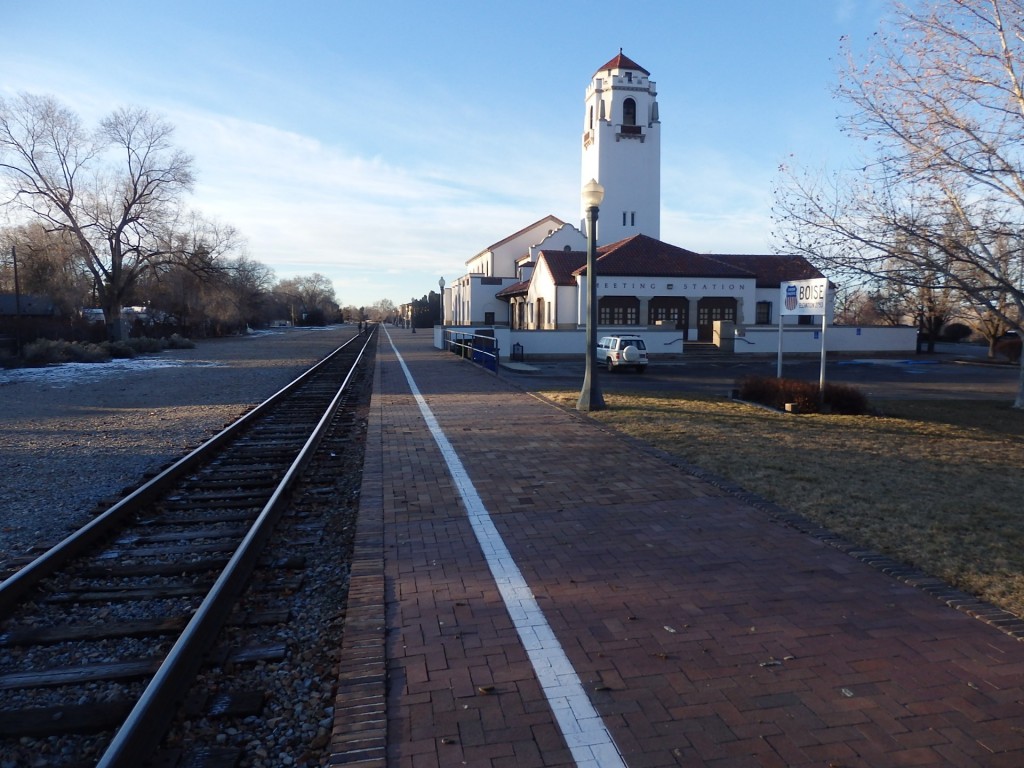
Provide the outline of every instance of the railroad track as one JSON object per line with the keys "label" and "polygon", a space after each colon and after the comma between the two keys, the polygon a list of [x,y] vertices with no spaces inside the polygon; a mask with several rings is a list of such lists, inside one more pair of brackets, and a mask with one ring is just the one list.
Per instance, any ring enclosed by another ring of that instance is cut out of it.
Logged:
{"label": "railroad track", "polygon": [[[0,584],[0,765],[141,766],[148,762],[188,696],[190,683],[205,664],[229,668],[271,657],[281,649],[252,646],[210,653],[225,624],[288,622],[287,610],[266,610],[262,615],[232,616],[236,603],[257,567],[271,568],[274,575],[261,581],[286,594],[295,588],[302,565],[264,551],[306,470],[317,463],[317,448],[352,431],[349,399],[369,379],[365,357],[372,356],[373,332],[351,340],[275,395]],[[25,761],[34,752],[30,762],[3,762],[9,754]],[[215,706],[229,708],[239,703],[224,701]]]}

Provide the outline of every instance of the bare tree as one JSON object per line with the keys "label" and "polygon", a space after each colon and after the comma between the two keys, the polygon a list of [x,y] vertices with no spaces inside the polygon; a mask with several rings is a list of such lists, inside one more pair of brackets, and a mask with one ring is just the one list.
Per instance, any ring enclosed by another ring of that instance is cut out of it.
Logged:
{"label": "bare tree", "polygon": [[333,321],[339,314],[339,308],[334,289],[329,279],[320,273],[313,273],[312,275],[296,277],[279,281],[273,291],[276,303],[285,310],[293,325],[317,325]]}
{"label": "bare tree", "polygon": [[834,317],[837,324],[848,325],[862,325],[873,324],[875,318],[868,291],[863,286],[838,286],[835,295]]}
{"label": "bare tree", "polygon": [[265,318],[265,309],[269,295],[273,285],[274,273],[271,268],[261,263],[243,256],[229,262],[226,266],[226,290],[239,315],[249,327],[263,325],[269,318]]}
{"label": "bare tree", "polygon": [[[10,253],[11,247],[16,247],[20,270],[20,287],[23,292],[47,297],[64,317],[76,317],[89,302],[92,289],[92,279],[77,257],[77,246],[65,233],[47,231],[38,221],[8,229],[0,234],[0,245],[5,256]],[[0,290],[13,290],[13,282],[8,278],[7,259],[0,259]]]}
{"label": "bare tree", "polygon": [[377,322],[383,322],[397,314],[397,308],[395,304],[392,300],[384,298],[374,302],[370,309],[369,314],[371,319]]}
{"label": "bare tree", "polygon": [[[804,254],[820,268],[841,274],[865,275],[909,288],[952,292],[1020,331],[1024,294],[1022,250],[1007,259],[998,246],[1024,229],[1024,0],[938,0],[919,6],[898,6],[863,65],[849,56],[836,94],[853,108],[843,124],[848,133],[865,141],[869,155],[863,167],[828,177],[784,168],[776,194],[775,216],[782,248]],[[1024,364],[1014,407],[1024,408]]]}
{"label": "bare tree", "polygon": [[102,121],[96,131],[86,131],[78,116],[49,97],[24,94],[13,100],[0,100],[0,175],[10,194],[3,202],[75,242],[79,256],[99,287],[110,338],[122,337],[121,309],[133,287],[145,272],[171,265],[184,265],[197,270],[209,269],[218,254],[233,244],[234,232],[222,230],[185,211],[182,198],[193,186],[193,159],[171,143],[172,125],[142,108],[120,108]]}

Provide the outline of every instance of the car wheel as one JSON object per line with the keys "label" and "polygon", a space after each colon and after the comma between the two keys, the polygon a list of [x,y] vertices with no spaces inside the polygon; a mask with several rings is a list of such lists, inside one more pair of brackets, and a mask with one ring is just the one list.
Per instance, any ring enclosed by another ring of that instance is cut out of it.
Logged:
{"label": "car wheel", "polygon": [[612,360],[610,358],[606,359],[606,365],[607,371],[612,374],[615,370]]}

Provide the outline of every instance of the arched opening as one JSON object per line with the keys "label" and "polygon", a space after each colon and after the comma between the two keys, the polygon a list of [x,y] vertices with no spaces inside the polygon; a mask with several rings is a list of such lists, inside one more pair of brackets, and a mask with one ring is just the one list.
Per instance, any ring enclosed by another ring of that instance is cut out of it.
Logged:
{"label": "arched opening", "polygon": [[623,125],[632,126],[636,126],[636,104],[635,100],[631,98],[624,99],[623,108]]}

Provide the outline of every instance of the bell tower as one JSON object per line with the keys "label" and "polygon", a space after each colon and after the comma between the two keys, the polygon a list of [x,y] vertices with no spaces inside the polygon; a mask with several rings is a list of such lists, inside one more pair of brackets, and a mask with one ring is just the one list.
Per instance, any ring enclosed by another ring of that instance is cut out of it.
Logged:
{"label": "bell tower", "polygon": [[[592,177],[604,187],[605,193],[598,222],[598,236],[601,246],[638,234],[660,239],[660,123],[655,82],[650,79],[650,73],[624,55],[620,49],[619,54],[596,71],[586,92],[582,153],[581,188]],[[581,223],[587,214],[581,202]]]}

